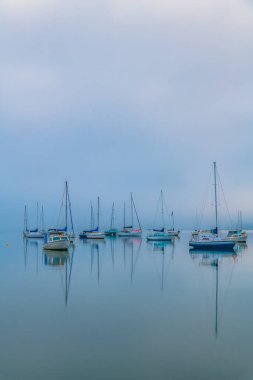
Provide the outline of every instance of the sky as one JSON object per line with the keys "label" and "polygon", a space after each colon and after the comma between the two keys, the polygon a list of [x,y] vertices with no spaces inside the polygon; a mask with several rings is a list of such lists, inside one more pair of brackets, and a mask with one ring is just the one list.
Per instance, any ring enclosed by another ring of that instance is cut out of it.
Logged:
{"label": "sky", "polygon": [[[213,203],[210,197],[204,210],[202,206],[209,180],[213,160],[217,163],[231,218],[235,224],[238,210],[242,210],[245,226],[253,228],[253,158],[252,153],[253,131],[253,1],[247,0],[71,0],[0,0],[0,130],[1,166],[0,229],[23,229],[23,206],[27,203],[31,225],[35,221],[36,201],[44,205],[47,226],[56,224],[65,180],[68,179],[76,229],[81,229],[89,224],[89,205],[100,194],[102,224],[109,225],[111,204],[115,202],[117,224],[122,225],[124,199],[128,201],[132,191],[143,227],[150,227],[155,223],[154,219],[159,192],[163,189],[169,213],[173,210],[178,228],[194,228],[196,210],[206,215],[205,224],[213,223]],[[226,226],[227,215],[220,191],[220,224]]]}

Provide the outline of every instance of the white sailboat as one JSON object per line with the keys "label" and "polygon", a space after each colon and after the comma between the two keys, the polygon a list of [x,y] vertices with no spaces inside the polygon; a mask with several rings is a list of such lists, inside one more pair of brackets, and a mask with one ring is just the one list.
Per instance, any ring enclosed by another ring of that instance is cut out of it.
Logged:
{"label": "white sailboat", "polygon": [[23,236],[26,238],[36,238],[34,239],[40,238],[44,238],[44,216],[43,207],[42,205],[41,216],[41,228],[39,228],[39,210],[38,201],[37,203],[37,225],[36,229],[30,230],[28,227],[28,221],[27,208],[25,205],[24,223],[24,227]]}
{"label": "white sailboat", "polygon": [[172,220],[172,228],[168,230],[167,231],[170,236],[175,237],[179,237],[180,235],[180,230],[175,230],[175,225],[174,212],[173,210],[171,214]]}
{"label": "white sailboat", "polygon": [[[139,237],[142,235],[142,231],[138,215],[135,204],[133,199],[132,192],[130,196],[131,216],[131,226],[126,226],[126,217],[125,202],[124,205],[124,226],[122,230],[118,232],[118,236],[121,237]],[[135,229],[133,228],[134,220],[134,213],[135,213],[139,228]]]}
{"label": "white sailboat", "polygon": [[[43,249],[48,250],[54,250],[61,251],[68,250],[69,246],[70,246],[71,240],[70,236],[74,236],[73,222],[72,217],[71,207],[68,188],[68,183],[66,180],[62,203],[61,206],[60,213],[61,215],[61,210],[64,206],[64,199],[65,201],[65,227],[63,228],[53,228],[48,230],[47,234],[45,234]],[[72,228],[71,232],[68,236],[68,210],[70,213],[71,226]]]}
{"label": "white sailboat", "polygon": [[[75,236],[73,222],[72,211],[69,192],[68,183],[66,180],[61,206],[59,215],[60,217],[63,208],[65,211],[65,227],[63,228],[55,227],[57,228],[52,228],[48,230],[48,234],[56,234],[60,233],[63,234],[63,233],[67,235],[70,241],[73,242]],[[57,224],[59,225],[59,218]],[[69,227],[69,223],[70,225],[70,230]]]}
{"label": "white sailboat", "polygon": [[43,249],[46,250],[64,251],[68,250],[68,249],[70,245],[70,241],[67,235],[63,233],[55,233],[48,235],[46,233],[45,241],[43,245]]}
{"label": "white sailboat", "polygon": [[227,237],[231,238],[237,242],[238,243],[242,244],[246,244],[247,242],[247,234],[242,228],[242,213],[240,210],[238,213],[238,228],[234,230],[229,230],[227,236]]}
{"label": "white sailboat", "polygon": [[214,187],[215,209],[215,221],[216,225],[214,230],[207,234],[203,234],[199,233],[198,235],[192,237],[189,243],[190,247],[194,249],[205,250],[233,250],[236,244],[236,242],[232,239],[227,237],[223,238],[218,235],[218,216],[217,193],[217,173],[216,162],[213,163],[214,169]]}
{"label": "white sailboat", "polygon": [[[97,228],[95,229],[91,228],[91,230],[87,231],[83,231],[79,236],[80,238],[89,239],[104,239],[105,237],[105,233],[100,231],[100,199],[98,196],[97,201]],[[93,208],[91,205],[91,221],[93,227]]]}

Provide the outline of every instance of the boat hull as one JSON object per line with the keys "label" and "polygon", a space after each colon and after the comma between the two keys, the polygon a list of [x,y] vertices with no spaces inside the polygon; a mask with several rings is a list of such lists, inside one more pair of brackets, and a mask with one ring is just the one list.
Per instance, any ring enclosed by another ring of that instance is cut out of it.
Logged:
{"label": "boat hull", "polygon": [[105,236],[117,236],[118,232],[118,230],[110,229],[112,230],[109,230],[105,231]]}
{"label": "boat hull", "polygon": [[236,244],[236,242],[226,241],[190,241],[189,244],[189,246],[193,248],[195,250],[208,250],[212,251],[215,250],[220,251],[224,250],[225,251],[229,251],[229,250],[233,251]]}
{"label": "boat hull", "polygon": [[170,236],[175,237],[179,237],[180,235],[180,231],[176,231],[168,230],[167,232]]}
{"label": "boat hull", "polygon": [[86,239],[103,239],[105,238],[105,234],[101,232],[94,232],[92,233],[86,233]]}
{"label": "boat hull", "polygon": [[158,236],[154,235],[148,235],[147,237],[147,241],[159,241],[157,242],[161,241],[162,242],[167,241],[171,242],[173,240],[173,236],[171,235],[159,235],[161,236],[157,235]]}
{"label": "boat hull", "polygon": [[41,232],[24,232],[24,237],[27,238],[32,238],[37,239],[44,238],[44,231],[43,233]]}
{"label": "boat hull", "polygon": [[52,242],[48,242],[43,245],[43,249],[46,250],[64,251],[67,251],[70,245],[70,242],[68,241],[54,241]]}
{"label": "boat hull", "polygon": [[143,232],[119,232],[118,235],[120,237],[141,237],[142,233]]}

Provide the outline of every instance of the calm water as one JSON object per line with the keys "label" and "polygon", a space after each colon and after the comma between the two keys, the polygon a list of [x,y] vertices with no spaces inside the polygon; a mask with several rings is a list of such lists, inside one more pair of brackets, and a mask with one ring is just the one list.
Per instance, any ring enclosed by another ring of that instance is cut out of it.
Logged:
{"label": "calm water", "polygon": [[46,256],[42,250],[42,242],[30,241],[24,242],[21,236],[14,234],[1,234],[0,273],[1,282],[0,291],[0,327],[1,331],[0,378],[6,380],[31,380],[128,379],[194,379],[229,379],[253,379],[253,235],[249,235],[248,248],[243,248],[235,255],[219,255],[219,265],[214,267],[212,257],[204,254],[189,254],[188,245],[189,233],[185,232],[175,244],[156,245],[147,243],[145,239],[108,239],[104,242],[76,242],[75,249],[67,255],[50,253]]}

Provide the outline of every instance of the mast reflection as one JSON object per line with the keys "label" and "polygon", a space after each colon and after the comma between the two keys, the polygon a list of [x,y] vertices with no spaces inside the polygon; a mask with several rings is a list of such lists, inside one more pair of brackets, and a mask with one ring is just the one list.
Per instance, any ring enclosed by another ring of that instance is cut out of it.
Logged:
{"label": "mast reflection", "polygon": [[174,251],[175,247],[174,240],[173,241],[161,242],[153,242],[149,241],[147,242],[148,246],[148,249],[151,249],[154,255],[161,254],[162,259],[161,266],[161,289],[162,293],[164,289],[165,266],[165,256],[166,254],[171,252],[171,256],[169,261],[168,264],[169,265],[172,259],[173,261],[174,257]]}
{"label": "mast reflection", "polygon": [[66,251],[43,250],[44,258],[44,265],[49,268],[61,273],[63,275],[64,291],[64,296],[65,304],[67,305],[68,303],[72,273],[74,259],[75,249],[74,251],[74,246],[72,246],[73,248],[72,252]]}
{"label": "mast reflection", "polygon": [[215,337],[218,338],[218,330],[219,308],[219,270],[221,263],[223,259],[227,260],[232,259],[235,264],[237,261],[237,255],[236,251],[204,251],[191,249],[189,252],[190,255],[193,260],[199,260],[199,265],[203,266],[210,267],[215,271],[215,320],[214,325]]}

